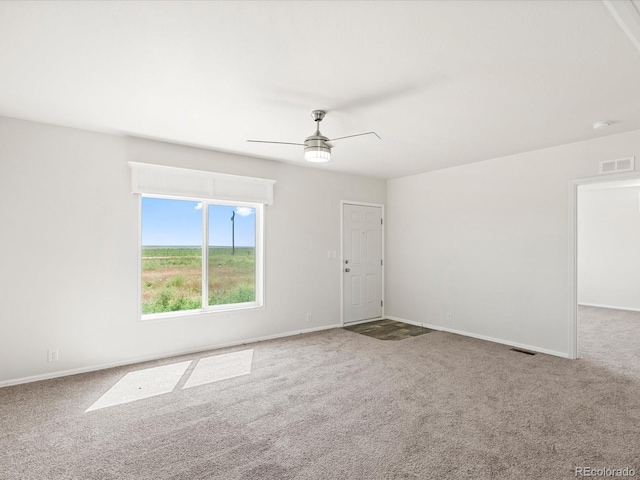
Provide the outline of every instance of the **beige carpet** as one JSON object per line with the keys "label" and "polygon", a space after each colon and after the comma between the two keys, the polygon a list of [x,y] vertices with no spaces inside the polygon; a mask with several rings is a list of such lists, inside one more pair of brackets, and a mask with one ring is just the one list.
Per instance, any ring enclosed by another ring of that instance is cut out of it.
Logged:
{"label": "beige carpet", "polygon": [[[0,479],[15,479],[512,479],[521,478],[552,479],[575,478],[573,467],[612,468],[631,467],[640,472],[640,378],[623,375],[584,359],[573,362],[540,354],[531,356],[511,351],[509,347],[440,332],[389,343],[339,329],[42,382],[0,389]],[[137,385],[142,392],[173,391],[137,400],[134,392],[120,405],[104,406],[105,398],[126,384]],[[144,380],[148,367],[162,373],[167,382]],[[234,367],[236,360],[243,362],[239,370]],[[211,358],[233,352],[238,355]]]}
{"label": "beige carpet", "polygon": [[599,365],[616,372],[640,379],[640,312],[626,311],[612,309],[578,306],[578,347],[579,357],[584,360]]}

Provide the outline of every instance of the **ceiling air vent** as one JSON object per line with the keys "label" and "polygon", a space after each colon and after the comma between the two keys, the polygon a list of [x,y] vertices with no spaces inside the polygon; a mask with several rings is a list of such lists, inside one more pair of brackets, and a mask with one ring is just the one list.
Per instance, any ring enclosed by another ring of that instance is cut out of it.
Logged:
{"label": "ceiling air vent", "polygon": [[604,161],[600,162],[599,167],[599,173],[602,174],[614,173],[625,172],[634,170],[634,157],[629,157],[620,159]]}

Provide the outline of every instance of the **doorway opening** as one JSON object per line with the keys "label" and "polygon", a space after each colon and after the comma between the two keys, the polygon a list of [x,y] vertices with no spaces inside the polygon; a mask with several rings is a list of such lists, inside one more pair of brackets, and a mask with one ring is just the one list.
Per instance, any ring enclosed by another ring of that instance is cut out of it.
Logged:
{"label": "doorway opening", "polygon": [[640,283],[638,279],[640,268],[640,255],[637,250],[640,243],[640,171],[628,174],[608,176],[572,181],[572,209],[573,215],[571,244],[573,248],[572,287],[572,309],[570,358],[581,358],[617,372],[640,375],[640,355],[637,351],[636,339],[640,337]]}

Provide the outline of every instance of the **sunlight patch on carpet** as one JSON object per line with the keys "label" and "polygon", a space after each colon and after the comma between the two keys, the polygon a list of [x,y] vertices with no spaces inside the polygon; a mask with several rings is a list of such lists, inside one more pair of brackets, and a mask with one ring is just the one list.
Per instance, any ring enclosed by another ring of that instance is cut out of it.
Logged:
{"label": "sunlight patch on carpet", "polygon": [[183,377],[187,378],[182,389],[194,387],[249,374],[251,373],[253,356],[253,349],[217,355],[199,359],[191,372],[188,368],[196,361],[189,361],[140,370],[128,373],[115,384],[94,403],[85,412],[128,403],[168,393],[174,391]]}
{"label": "sunlight patch on carpet", "polygon": [[92,405],[85,412],[91,411],[135,401],[171,392],[180,380],[192,362],[188,361],[174,364],[161,366],[128,373]]}
{"label": "sunlight patch on carpet", "polygon": [[251,373],[253,354],[253,349],[247,350],[203,358],[199,360],[197,365],[184,385],[184,389],[245,375]]}

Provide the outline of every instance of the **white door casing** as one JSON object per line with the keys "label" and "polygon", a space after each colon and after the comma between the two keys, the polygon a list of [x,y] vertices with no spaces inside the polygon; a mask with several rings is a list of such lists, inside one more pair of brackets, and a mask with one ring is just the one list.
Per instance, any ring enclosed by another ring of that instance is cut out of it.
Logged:
{"label": "white door casing", "polygon": [[345,203],[343,207],[343,261],[342,265],[343,285],[343,322],[348,323],[382,317],[382,207],[351,204]]}

